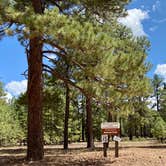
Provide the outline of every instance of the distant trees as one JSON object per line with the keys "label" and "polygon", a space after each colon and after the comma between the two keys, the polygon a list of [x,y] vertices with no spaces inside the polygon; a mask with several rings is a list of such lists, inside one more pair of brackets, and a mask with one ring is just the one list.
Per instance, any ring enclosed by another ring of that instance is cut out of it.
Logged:
{"label": "distant trees", "polygon": [[152,108],[155,108],[155,106],[160,115],[164,120],[165,122],[166,120],[166,83],[164,82],[164,78],[163,78],[160,76],[155,74],[153,80],[152,79],[152,83],[154,90],[154,96],[156,100],[155,101],[154,106],[153,104]]}
{"label": "distant trees", "polygon": [[156,74],[155,74],[152,81],[152,84],[154,88],[154,95],[156,99],[156,104],[155,102],[154,108],[156,105],[157,111],[160,111],[160,102],[161,88],[163,84],[163,78]]}
{"label": "distant trees", "polygon": [[0,81],[0,145],[16,144],[17,140],[18,140],[22,137],[23,133],[22,129],[20,127],[19,122],[16,115],[15,114],[14,110],[6,101],[5,97],[5,93],[2,86],[2,84]]}
{"label": "distant trees", "polygon": [[165,138],[166,140],[166,122],[160,117],[158,117],[154,123],[154,125],[152,129],[152,132],[153,136],[160,140],[162,143]]}

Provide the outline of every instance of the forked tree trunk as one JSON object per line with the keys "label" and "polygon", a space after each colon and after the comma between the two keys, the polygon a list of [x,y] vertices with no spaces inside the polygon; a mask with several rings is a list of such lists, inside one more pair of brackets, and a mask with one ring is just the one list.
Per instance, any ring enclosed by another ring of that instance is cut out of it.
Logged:
{"label": "forked tree trunk", "polygon": [[70,90],[67,84],[66,86],[66,99],[65,114],[64,129],[64,149],[67,150],[68,148],[68,128],[69,114],[70,99],[69,92]]}
{"label": "forked tree trunk", "polygon": [[[35,161],[43,159],[44,154],[43,145],[43,140],[42,119],[42,86],[43,88],[42,81],[42,49],[43,45],[41,41],[41,37],[39,36],[31,39],[30,40],[30,48],[28,58],[28,128],[27,149],[27,160],[31,160]],[[42,4],[40,0],[32,0],[32,3],[35,13],[43,14]]]}
{"label": "forked tree trunk", "polygon": [[86,95],[86,116],[87,114],[86,121],[87,135],[87,148],[93,149],[94,147],[93,132],[93,127],[92,114],[91,101],[90,97],[87,97]]}

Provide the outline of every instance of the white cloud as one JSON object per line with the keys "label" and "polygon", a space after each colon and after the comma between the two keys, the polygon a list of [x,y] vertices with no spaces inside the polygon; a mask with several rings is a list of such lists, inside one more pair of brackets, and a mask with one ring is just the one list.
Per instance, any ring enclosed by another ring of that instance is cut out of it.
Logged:
{"label": "white cloud", "polygon": [[144,36],[147,34],[144,31],[142,21],[149,18],[148,12],[146,11],[144,11],[140,9],[135,8],[133,9],[128,10],[128,15],[126,17],[118,19],[120,20],[118,21],[132,30],[134,36]]}
{"label": "white cloud", "polygon": [[166,64],[158,64],[155,71],[155,74],[157,74],[161,76],[165,79],[165,83],[166,81]]}
{"label": "white cloud", "polygon": [[159,27],[157,26],[152,26],[154,27],[150,27],[149,29],[152,33],[153,32]]}
{"label": "white cloud", "polygon": [[6,96],[4,97],[8,103],[9,102],[11,101],[13,97],[9,92],[5,92],[6,94]]}
{"label": "white cloud", "polygon": [[154,12],[160,8],[161,4],[159,0],[157,0],[152,6],[152,11]]}
{"label": "white cloud", "polygon": [[23,80],[21,81],[12,81],[5,86],[5,89],[8,93],[9,98],[11,96],[9,95],[16,96],[20,95],[20,94],[25,92],[27,89],[27,80]]}

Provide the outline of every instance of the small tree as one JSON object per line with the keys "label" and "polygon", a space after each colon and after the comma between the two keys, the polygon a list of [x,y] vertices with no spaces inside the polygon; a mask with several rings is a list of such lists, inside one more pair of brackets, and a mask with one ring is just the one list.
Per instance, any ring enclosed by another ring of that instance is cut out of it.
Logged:
{"label": "small tree", "polygon": [[162,118],[160,117],[158,117],[155,122],[155,124],[152,129],[152,132],[153,136],[162,141],[160,142],[163,142],[163,139],[166,138],[166,124]]}

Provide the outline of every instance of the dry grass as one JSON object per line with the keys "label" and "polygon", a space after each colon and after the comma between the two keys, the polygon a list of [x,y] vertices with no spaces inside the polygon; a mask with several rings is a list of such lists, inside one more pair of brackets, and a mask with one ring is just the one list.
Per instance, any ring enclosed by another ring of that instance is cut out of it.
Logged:
{"label": "dry grass", "polygon": [[111,166],[166,166],[166,145],[157,144],[156,142],[148,141],[142,142],[124,142],[120,143],[119,158],[114,158],[114,152],[113,143],[111,143],[111,149],[108,150],[108,157],[106,158],[103,157],[102,144],[100,143],[96,143],[96,148],[94,151],[90,151],[85,148],[87,144],[83,143],[70,144],[70,150],[66,151],[62,150],[62,146],[45,146],[45,157],[42,161],[38,162],[28,162],[24,160],[26,150],[25,147],[12,147],[0,148],[0,166],[29,166],[27,165],[34,166]]}

